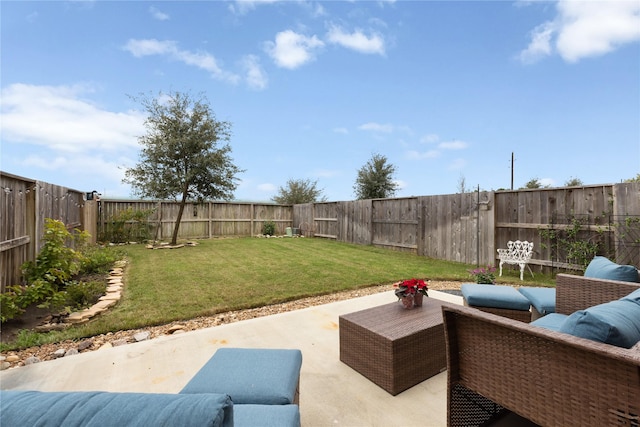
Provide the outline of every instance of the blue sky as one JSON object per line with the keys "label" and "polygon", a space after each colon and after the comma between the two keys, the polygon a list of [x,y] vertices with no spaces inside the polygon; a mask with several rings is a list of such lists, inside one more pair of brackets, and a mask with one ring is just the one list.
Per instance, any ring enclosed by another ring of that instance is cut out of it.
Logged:
{"label": "blue sky", "polygon": [[258,1],[67,1],[1,1],[1,147],[0,170],[84,191],[98,190],[106,198],[131,197],[130,188],[121,182],[126,169],[138,162],[138,136],[144,134],[142,107],[129,96],[174,91],[205,95],[218,119],[232,122],[232,158],[242,172],[235,199],[267,202],[288,179],[315,179],[329,201],[353,200],[356,173],[375,153],[384,155],[397,169],[398,197],[456,193],[463,177],[467,187],[494,190],[511,187],[511,152],[514,156],[514,188],[520,188],[533,177],[550,186],[561,186],[574,176],[587,184],[607,184],[635,177],[640,171],[640,2],[636,1],[288,1],[266,0]]}

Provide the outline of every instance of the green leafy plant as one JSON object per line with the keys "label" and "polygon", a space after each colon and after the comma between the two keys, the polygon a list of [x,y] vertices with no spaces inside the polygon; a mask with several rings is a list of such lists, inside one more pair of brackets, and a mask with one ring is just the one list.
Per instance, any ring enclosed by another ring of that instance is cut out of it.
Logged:
{"label": "green leafy plant", "polygon": [[495,273],[496,269],[493,265],[489,265],[486,267],[481,267],[468,271],[475,279],[477,284],[493,284],[495,281]]}
{"label": "green leafy plant", "polygon": [[5,293],[0,295],[0,318],[2,322],[18,317],[31,305],[36,304],[40,307],[66,311],[87,306],[95,302],[106,291],[106,282],[101,284],[94,282],[85,283],[77,280],[81,275],[106,273],[108,269],[119,257],[118,252],[107,248],[91,247],[87,245],[88,233],[77,230],[69,232],[61,221],[46,218],[45,221],[44,244],[35,261],[26,262],[22,267],[23,277],[27,284],[10,286]]}
{"label": "green leafy plant", "polygon": [[155,209],[137,210],[129,208],[116,213],[108,220],[99,236],[99,240],[104,242],[121,243],[125,243],[133,241],[138,242],[145,242],[151,239],[152,226],[149,221],[149,217],[155,212]]}
{"label": "green leafy plant", "polygon": [[563,227],[557,227],[552,224],[547,228],[539,230],[540,235],[545,241],[541,242],[541,247],[545,249],[550,248],[554,259],[571,264],[576,265],[584,270],[595,255],[601,251],[601,247],[600,238],[602,233],[600,229],[594,234],[585,230],[585,227],[588,222],[588,217],[584,217],[570,216],[568,225]]}
{"label": "green leafy plant", "polygon": [[271,221],[266,221],[263,225],[262,230],[262,234],[265,235],[273,236],[275,234],[276,226],[275,222]]}
{"label": "green leafy plant", "polygon": [[48,282],[57,290],[79,272],[84,256],[70,246],[74,245],[80,247],[85,244],[88,236],[85,232],[74,230],[74,234],[70,233],[61,221],[45,218],[44,244],[35,261],[26,262],[22,268],[24,277],[29,284],[41,279]]}

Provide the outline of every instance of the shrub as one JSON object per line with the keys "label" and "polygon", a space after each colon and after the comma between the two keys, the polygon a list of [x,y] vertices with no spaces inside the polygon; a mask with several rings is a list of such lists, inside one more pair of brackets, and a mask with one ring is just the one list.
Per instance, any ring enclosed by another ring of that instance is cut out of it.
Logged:
{"label": "shrub", "polygon": [[[0,321],[5,322],[21,315],[28,306],[35,304],[44,308],[48,307],[57,310],[67,310],[85,307],[97,301],[105,292],[107,284],[96,281],[85,283],[76,280],[83,275],[105,273],[120,256],[118,251],[107,248],[86,245],[88,235],[75,229],[73,234],[68,231],[62,222],[46,218],[45,223],[44,245],[35,261],[27,262],[21,267],[26,284],[10,286],[5,293],[0,295]],[[67,245],[72,244],[77,250]]]}
{"label": "shrub", "polygon": [[148,221],[149,216],[155,212],[155,209],[141,210],[136,210],[129,208],[113,215],[105,225],[99,237],[100,241],[104,242],[121,243],[125,243],[133,241],[140,242],[150,241],[152,225]]}
{"label": "shrub", "polygon": [[275,222],[271,221],[266,221],[263,225],[262,234],[265,235],[273,236],[275,234],[276,226]]}

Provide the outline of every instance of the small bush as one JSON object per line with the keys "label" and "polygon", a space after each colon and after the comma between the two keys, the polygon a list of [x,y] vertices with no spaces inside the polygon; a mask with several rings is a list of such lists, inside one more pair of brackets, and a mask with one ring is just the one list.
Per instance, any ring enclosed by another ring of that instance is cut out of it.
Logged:
{"label": "small bush", "polygon": [[275,222],[271,221],[266,221],[263,225],[262,235],[267,235],[272,236],[275,234],[276,226]]}
{"label": "small bush", "polygon": [[90,246],[82,249],[82,253],[84,257],[81,266],[81,274],[106,274],[115,262],[123,258],[123,253],[117,248],[97,246]]}
{"label": "small bush", "polygon": [[63,304],[65,308],[69,307],[73,310],[85,308],[90,306],[97,302],[100,297],[106,293],[106,283],[98,281],[91,281],[89,282],[76,282],[68,285],[63,293],[65,297]]}
{"label": "small bush", "polygon": [[[88,275],[106,274],[115,261],[121,258],[121,254],[115,249],[86,245],[87,233],[76,230],[71,234],[62,222],[46,218],[45,223],[44,245],[35,261],[25,263],[22,267],[23,275],[26,285],[17,285],[9,287],[5,293],[0,295],[0,321],[4,322],[19,317],[27,307],[36,304],[42,308],[64,311],[86,307],[96,302],[106,289],[106,281],[102,282],[94,280],[87,283],[80,281]],[[65,245],[71,242],[78,250]]]}
{"label": "small bush", "polygon": [[155,211],[155,209],[141,210],[136,210],[129,208],[113,215],[105,225],[98,239],[103,242],[122,243],[133,242],[145,242],[151,239],[152,231],[152,224],[150,224],[148,219]]}

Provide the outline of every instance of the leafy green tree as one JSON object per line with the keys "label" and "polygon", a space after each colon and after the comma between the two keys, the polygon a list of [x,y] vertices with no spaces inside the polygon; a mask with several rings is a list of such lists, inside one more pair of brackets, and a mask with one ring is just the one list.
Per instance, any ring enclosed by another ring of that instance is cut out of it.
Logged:
{"label": "leafy green tree", "polygon": [[393,197],[398,189],[398,185],[393,179],[396,169],[394,165],[390,164],[385,156],[378,154],[373,154],[371,159],[361,168],[358,171],[356,181],[354,185],[354,191],[357,199],[361,200],[365,199],[386,198]]}
{"label": "leafy green tree", "polygon": [[165,96],[153,97],[143,95],[134,99],[140,103],[148,114],[145,124],[148,133],[138,138],[142,147],[139,162],[136,166],[127,170],[123,181],[132,185],[134,192],[144,198],[172,199],[181,201],[172,237],[171,244],[176,244],[180,224],[186,203],[190,200],[215,199],[231,199],[237,186],[237,173],[244,172],[234,165],[230,156],[231,148],[228,143],[231,135],[231,123],[223,121],[217,121],[204,96],[194,100],[188,93],[172,92]]}
{"label": "leafy green tree", "polygon": [[622,182],[626,183],[640,182],[640,174],[639,172],[635,178],[633,178],[627,179]]}
{"label": "leafy green tree", "polygon": [[322,190],[317,188],[317,181],[299,179],[297,180],[289,179],[284,187],[282,186],[278,188],[278,194],[271,199],[278,204],[301,204],[327,200],[322,194]]}
{"label": "leafy green tree", "polygon": [[573,186],[582,186],[584,185],[583,181],[578,178],[575,178],[573,177],[566,181],[564,185],[568,187]]}
{"label": "leafy green tree", "polygon": [[537,178],[533,178],[528,181],[523,188],[526,189],[535,189],[544,188],[544,187],[540,181],[539,178],[535,177]]}

